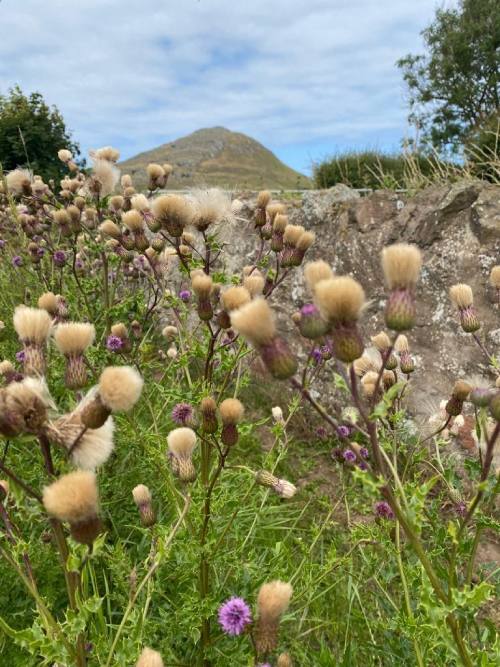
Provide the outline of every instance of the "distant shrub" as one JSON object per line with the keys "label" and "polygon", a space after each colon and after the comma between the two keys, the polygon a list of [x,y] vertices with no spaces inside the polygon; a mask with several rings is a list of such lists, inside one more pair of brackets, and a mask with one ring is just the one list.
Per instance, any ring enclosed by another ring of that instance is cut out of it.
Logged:
{"label": "distant shrub", "polygon": [[332,156],[314,165],[313,174],[316,187],[321,188],[329,188],[340,182],[353,188],[369,188],[373,189],[386,188],[405,188],[416,167],[421,176],[430,180],[437,167],[436,158],[413,154],[389,154],[376,151],[366,150],[357,152],[351,151]]}

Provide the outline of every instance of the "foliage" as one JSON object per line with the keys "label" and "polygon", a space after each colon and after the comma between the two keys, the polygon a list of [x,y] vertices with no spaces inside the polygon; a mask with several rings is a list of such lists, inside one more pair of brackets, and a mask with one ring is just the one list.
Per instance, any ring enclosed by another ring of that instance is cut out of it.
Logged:
{"label": "foliage", "polygon": [[435,169],[436,160],[430,157],[416,155],[409,156],[402,154],[389,154],[376,151],[365,150],[360,152],[352,151],[335,155],[327,158],[321,162],[314,165],[313,172],[316,188],[327,188],[332,187],[338,183],[342,183],[356,189],[404,188],[408,180],[410,169],[410,159],[414,161],[415,165],[424,177],[429,177]]}
{"label": "foliage", "polygon": [[417,144],[431,145],[440,151],[458,152],[471,130],[481,126],[485,119],[494,114],[498,115],[500,107],[500,7],[496,0],[460,0],[457,7],[437,10],[434,22],[422,32],[426,50],[425,55],[408,55],[397,62],[408,88],[410,109],[409,121],[417,128]]}
{"label": "foliage", "polygon": [[[0,194],[0,306],[2,350],[0,405],[22,386],[32,396],[34,362],[46,361],[45,378],[53,400],[39,420],[19,402],[0,414],[3,447],[0,469],[9,486],[0,483],[0,637],[3,662],[18,667],[61,664],[94,667],[136,664],[145,646],[160,652],[165,665],[285,665],[285,650],[298,665],[496,665],[499,645],[490,607],[498,589],[497,571],[478,563],[477,550],[487,532],[498,527],[493,513],[499,484],[494,447],[498,433],[495,387],[480,406],[457,399],[456,387],[428,430],[418,430],[405,405],[416,369],[401,327],[410,335],[415,306],[413,287],[420,267],[417,249],[396,246],[397,288],[389,291],[385,321],[397,331],[377,339],[377,348],[353,363],[363,346],[353,303],[337,297],[342,285],[360,296],[353,280],[329,278],[328,267],[312,267],[323,272],[322,287],[308,280],[312,301],[292,316],[304,354],[297,359],[281,329],[273,330],[274,306],[289,307],[291,286],[313,237],[287,221],[284,211],[261,192],[252,221],[240,217],[238,204],[215,190],[191,192],[187,198],[156,199],[154,192],[166,185],[168,168],[151,166],[148,198],[137,194],[127,177],[115,196],[117,154],[108,148],[97,152],[92,173],[70,172],[57,190],[22,173],[6,174]],[[43,488],[74,469],[94,432],[79,413],[83,393],[94,387],[83,405],[108,405],[100,374],[104,367],[126,365],[138,370],[145,382],[136,406],[113,416],[115,451],[97,466],[102,531],[90,545],[79,543],[71,521],[49,515],[39,496]],[[294,587],[290,604],[265,629],[271,646],[261,648],[263,607],[256,603],[261,585],[277,579]],[[54,329],[41,344],[12,327],[12,312],[20,303],[50,310]],[[59,327],[73,320],[95,324],[95,342],[75,355],[57,349]],[[230,636],[218,622],[218,610],[232,595],[245,599],[254,619],[240,635]],[[463,468],[452,454],[450,440],[460,427],[463,412],[469,416],[481,445]],[[253,222],[255,243],[235,270],[226,244],[237,244],[240,227]],[[195,451],[184,460],[171,445],[171,434],[180,426],[194,429]],[[230,309],[227,294],[231,285],[242,287],[246,305]],[[64,416],[78,420],[84,431],[64,439]],[[228,421],[226,400],[238,398],[245,413]],[[471,342],[480,344],[494,378],[496,362],[475,330]],[[461,307],[459,315],[463,328],[475,326],[477,314]],[[134,505],[132,490],[146,484],[152,497]],[[241,319],[246,307],[261,316]],[[213,413],[205,407],[209,396],[217,403]]]}
{"label": "foliage", "polygon": [[34,92],[26,96],[19,87],[15,87],[6,95],[0,95],[0,164],[5,171],[21,167],[29,168],[47,180],[61,178],[64,172],[63,166],[57,158],[57,150],[65,145],[75,156],[79,155],[78,145],[72,141],[60,112],[56,108],[48,106],[40,93]]}

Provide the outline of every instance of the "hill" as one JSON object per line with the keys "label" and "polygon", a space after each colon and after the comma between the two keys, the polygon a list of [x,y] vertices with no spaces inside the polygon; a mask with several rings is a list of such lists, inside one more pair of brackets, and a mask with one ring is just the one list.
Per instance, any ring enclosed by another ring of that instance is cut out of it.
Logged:
{"label": "hill", "polygon": [[233,132],[221,127],[199,129],[189,135],[137,155],[119,164],[122,172],[131,174],[137,188],[145,188],[147,183],[146,167],[149,162],[169,163],[175,168],[169,180],[169,188],[180,189],[195,186],[218,186],[230,189],[299,189],[312,187],[308,178],[284,164],[270,151],[258,142],[242,133]]}

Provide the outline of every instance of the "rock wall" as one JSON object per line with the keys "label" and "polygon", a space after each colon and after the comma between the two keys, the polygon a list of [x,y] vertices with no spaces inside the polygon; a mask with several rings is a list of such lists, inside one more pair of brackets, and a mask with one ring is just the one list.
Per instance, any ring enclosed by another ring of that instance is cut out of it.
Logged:
{"label": "rock wall", "polygon": [[[408,337],[417,363],[412,401],[416,413],[427,412],[430,402],[436,402],[448,394],[454,379],[480,374],[487,377],[488,369],[484,357],[470,335],[463,333],[458,323],[457,315],[448,298],[448,288],[456,282],[467,282],[473,289],[477,308],[483,325],[479,334],[492,354],[497,354],[500,343],[500,311],[496,304],[497,296],[488,284],[489,271],[493,265],[500,264],[500,186],[468,181],[426,189],[412,198],[390,191],[378,191],[364,197],[344,186],[338,186],[326,191],[312,191],[304,194],[302,200],[289,202],[290,221],[315,231],[317,241],[307,255],[308,259],[322,258],[329,262],[337,274],[351,274],[363,284],[370,302],[363,319],[363,329],[367,340],[383,326],[383,312],[385,293],[380,265],[380,252],[384,245],[398,241],[416,243],[423,252],[424,264],[417,295],[418,305],[418,323]],[[286,285],[289,291],[288,299],[282,291],[273,304],[280,314],[280,326],[294,336],[294,328],[288,317],[295,307],[300,307],[307,299],[301,272],[297,271]],[[241,267],[241,256],[247,264],[254,252],[255,241],[249,227],[235,253],[235,267]],[[255,197],[244,199],[243,215],[251,217],[255,204]]]}

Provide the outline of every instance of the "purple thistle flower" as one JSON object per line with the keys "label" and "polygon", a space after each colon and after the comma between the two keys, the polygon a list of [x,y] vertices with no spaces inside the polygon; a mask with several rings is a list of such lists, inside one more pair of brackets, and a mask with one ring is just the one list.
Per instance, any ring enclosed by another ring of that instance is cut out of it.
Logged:
{"label": "purple thistle flower", "polygon": [[75,268],[77,269],[81,269],[85,266],[84,265],[82,261],[83,260],[77,259],[75,263]]}
{"label": "purple thistle flower", "polygon": [[66,256],[65,252],[61,250],[58,250],[54,252],[53,257],[54,264],[59,267],[63,267],[65,265],[66,261]]}
{"label": "purple thistle flower", "polygon": [[389,504],[385,501],[377,501],[374,506],[374,510],[377,517],[381,518],[390,519],[394,519],[394,514],[392,509]]}
{"label": "purple thistle flower", "polygon": [[38,247],[36,252],[38,257],[43,257],[45,254],[45,248],[41,247]]}
{"label": "purple thistle flower", "polygon": [[358,463],[358,468],[363,471],[364,471],[368,470],[368,466],[366,462],[363,460]]}
{"label": "purple thistle flower", "polygon": [[317,348],[315,348],[312,352],[312,357],[314,361],[318,364],[323,360],[323,357],[321,349]]}
{"label": "purple thistle flower", "polygon": [[313,304],[305,304],[300,310],[301,315],[307,316],[319,314],[319,311],[317,307]]}
{"label": "purple thistle flower", "polygon": [[346,438],[350,436],[351,430],[348,426],[344,425],[340,425],[337,429],[337,433],[339,437],[344,438]]}
{"label": "purple thistle flower", "polygon": [[19,267],[23,265],[23,261],[21,256],[14,256],[12,259],[12,263],[14,267]]}
{"label": "purple thistle flower", "polygon": [[25,357],[26,357],[25,353],[22,349],[21,351],[18,351],[15,356],[17,361],[21,363],[22,363],[25,361]]}
{"label": "purple thistle flower", "polygon": [[191,293],[189,290],[185,289],[184,289],[179,292],[179,296],[182,301],[186,303],[187,302],[189,301],[191,297]]}
{"label": "purple thistle flower", "polygon": [[338,462],[342,462],[343,460],[343,453],[341,449],[339,448],[334,448],[333,450],[332,448],[330,455],[333,460]]}
{"label": "purple thistle flower", "polygon": [[0,249],[3,249],[5,247],[6,243],[6,241],[2,239],[0,239]]}
{"label": "purple thistle flower", "polygon": [[112,335],[109,335],[106,342],[106,346],[109,351],[116,352],[120,350],[123,346],[123,340],[119,337],[115,335],[111,334]]}
{"label": "purple thistle flower", "polygon": [[352,450],[348,449],[347,449],[343,451],[342,455],[344,460],[349,463],[353,463],[356,459],[356,455]]}
{"label": "purple thistle flower", "polygon": [[171,416],[173,421],[178,424],[185,425],[191,422],[193,415],[193,410],[191,405],[186,403],[181,402],[175,405],[172,411]]}
{"label": "purple thistle flower", "polygon": [[369,450],[365,447],[361,447],[359,451],[360,456],[364,459],[368,459],[369,457]]}
{"label": "purple thistle flower", "polygon": [[467,506],[466,502],[462,501],[457,502],[454,507],[455,512],[457,515],[462,517],[466,515],[467,511]]}
{"label": "purple thistle flower", "polygon": [[245,628],[252,620],[250,608],[242,598],[238,597],[232,597],[221,605],[218,614],[218,621],[224,633],[234,636],[239,635],[243,632]]}

